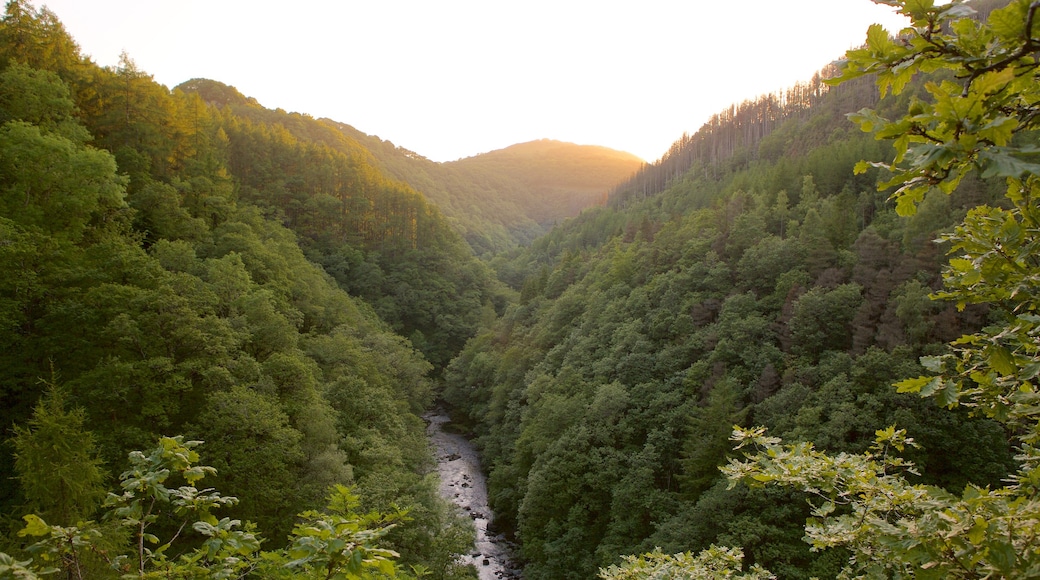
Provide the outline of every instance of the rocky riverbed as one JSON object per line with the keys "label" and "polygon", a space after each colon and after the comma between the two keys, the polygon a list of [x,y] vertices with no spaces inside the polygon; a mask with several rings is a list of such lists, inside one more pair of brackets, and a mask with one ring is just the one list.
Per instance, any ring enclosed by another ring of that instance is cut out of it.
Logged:
{"label": "rocky riverbed", "polygon": [[437,409],[425,415],[428,436],[435,449],[441,482],[440,489],[442,496],[456,504],[473,520],[476,530],[476,543],[473,550],[464,559],[464,563],[472,563],[478,571],[480,580],[520,579],[522,575],[511,559],[513,547],[501,534],[496,535],[489,531],[493,516],[488,505],[486,481],[481,468],[479,457],[473,445],[463,436],[445,431],[444,426],[450,420],[445,410]]}

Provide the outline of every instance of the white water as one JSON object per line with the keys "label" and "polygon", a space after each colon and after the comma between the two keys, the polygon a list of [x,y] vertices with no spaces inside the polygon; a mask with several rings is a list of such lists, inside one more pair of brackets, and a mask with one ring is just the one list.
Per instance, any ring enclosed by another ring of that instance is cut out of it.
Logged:
{"label": "white water", "polygon": [[427,434],[436,451],[438,470],[441,479],[440,490],[441,495],[459,506],[472,520],[476,529],[476,543],[473,550],[463,558],[463,564],[473,564],[478,572],[480,580],[519,579],[520,575],[510,559],[510,548],[502,536],[494,536],[487,530],[494,517],[488,506],[486,482],[481,467],[479,458],[473,445],[463,436],[445,432],[442,426],[450,420],[443,410],[437,409],[423,417],[428,421]]}

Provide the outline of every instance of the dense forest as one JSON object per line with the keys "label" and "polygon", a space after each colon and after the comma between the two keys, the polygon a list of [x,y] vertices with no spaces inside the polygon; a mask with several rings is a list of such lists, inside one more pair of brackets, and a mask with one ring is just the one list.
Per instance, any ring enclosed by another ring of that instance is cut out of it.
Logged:
{"label": "dense forest", "polygon": [[[421,565],[441,578],[461,574],[454,562],[471,540],[467,524],[440,499],[420,415],[432,399],[435,365],[444,365],[502,298],[485,267],[435,208],[408,186],[379,173],[365,150],[336,131],[301,115],[263,109],[215,83],[198,83],[170,91],[136,68],[128,56],[115,68],[100,68],[83,56],[54,14],[13,0],[0,21],[0,392],[4,433],[1,498],[5,544],[20,545],[21,513],[37,513],[51,525],[72,526],[96,513],[132,450],[152,449],[161,434],[203,440],[201,464],[217,468],[205,482],[240,501],[223,514],[256,523],[269,547],[284,545],[301,512],[321,508],[334,484],[351,485],[361,512],[406,510],[409,517],[383,537],[384,547],[400,552],[400,566]],[[173,538],[170,520],[161,518],[154,525]],[[224,90],[225,102],[215,104],[213,93]]]}
{"label": "dense forest", "polygon": [[[895,381],[927,373],[920,363],[946,352],[945,343],[1003,320],[1004,305],[988,309],[981,298],[944,302],[929,299],[942,288],[945,245],[935,244],[980,207],[1006,207],[1016,201],[1035,212],[1035,199],[995,177],[1018,177],[1036,168],[1013,156],[971,159],[956,174],[946,167],[920,176],[883,163],[906,153],[909,140],[890,145],[859,129],[882,131],[882,119],[900,118],[908,108],[919,116],[883,127],[891,140],[927,118],[925,103],[961,93],[961,86],[893,67],[904,76],[849,75],[837,86],[823,82],[842,69],[831,66],[810,83],[735,106],[674,145],[667,155],[616,189],[607,207],[589,210],[497,264],[503,279],[520,291],[520,298],[495,325],[474,338],[448,369],[444,396],[472,428],[488,465],[493,508],[522,544],[526,578],[588,578],[616,562],[618,554],[699,552],[717,546],[743,547],[743,566],[760,566],[783,578],[836,577],[856,553],[833,538],[831,551],[805,541],[807,519],[826,515],[811,502],[822,484],[761,487],[761,481],[795,480],[784,463],[734,482],[718,468],[742,457],[731,439],[733,428],[765,427],[772,436],[836,454],[871,453],[880,429],[896,425],[917,443],[902,455],[915,466],[911,482],[936,490],[998,489],[1016,469],[1016,427],[1003,425],[1007,416],[971,411],[977,404],[943,398],[952,411],[893,388]],[[967,6],[941,7],[908,2],[935,63],[960,62],[993,40],[973,31],[980,15]],[[1035,150],[1035,102],[1018,95],[971,108],[993,112],[995,119],[969,124],[958,119],[970,105],[935,105],[934,110],[955,117],[939,127],[977,127],[997,147],[1017,133],[1027,155]],[[1023,33],[1027,1],[995,13],[999,33],[1020,43],[985,62],[971,79],[1022,61],[1021,83],[1003,86],[1011,94],[1036,81],[1036,62]],[[939,130],[927,125],[914,135],[939,151],[907,160],[951,164],[969,144],[938,150]],[[944,54],[933,39],[949,28],[973,35]],[[894,204],[876,183],[904,184],[916,187]],[[874,30],[869,55],[901,46]],[[781,447],[759,436],[755,443],[777,455]],[[1029,360],[1036,346],[1007,349]],[[1014,266],[1035,274],[1035,257]],[[859,127],[845,119],[865,106]],[[895,526],[903,510],[877,524]],[[898,536],[907,551],[919,540]]]}
{"label": "dense forest", "polygon": [[328,119],[268,109],[218,80],[194,79],[168,90],[124,56],[119,66],[105,69],[85,58],[53,12],[10,0],[0,27],[0,475],[0,578],[243,578],[474,577],[456,558],[473,544],[470,523],[439,496],[421,414],[439,399],[482,451],[498,528],[517,541],[526,579],[594,578],[1031,577],[1040,574],[1035,528],[1040,520],[1037,285],[1040,191],[1037,2],[1013,0],[963,2],[887,1],[914,23],[897,38],[872,26],[865,45],[788,90],[733,105],[650,164],[604,149],[541,140],[442,165]]}
{"label": "dense forest", "polygon": [[[987,320],[986,310],[932,302],[927,296],[938,288],[943,255],[931,240],[961,220],[969,208],[999,199],[1000,186],[975,180],[964,184],[955,195],[930,194],[912,219],[900,218],[874,186],[876,174],[853,175],[853,166],[861,159],[880,160],[890,153],[839,116],[824,130],[833,141],[778,160],[731,157],[723,175],[701,170],[715,159],[697,160],[684,176],[645,200],[618,195],[608,207],[591,210],[538,240],[505,267],[520,285],[521,298],[496,325],[474,338],[449,368],[444,397],[470,421],[488,463],[493,507],[522,540],[527,578],[589,578],[622,553],[699,550],[714,543],[747,547],[747,558],[786,578],[834,577],[843,560],[831,553],[814,554],[801,539],[809,507],[804,500],[773,490],[732,489],[717,468],[732,454],[731,426],[764,425],[780,437],[810,441],[827,450],[857,452],[871,445],[876,427],[892,424],[908,429],[927,452],[910,453],[926,482],[959,490],[968,482],[997,485],[1011,467],[1012,452],[1002,429],[994,423],[940,410],[931,402],[894,392],[893,381],[922,372],[917,360]],[[816,131],[817,117],[794,118],[760,141],[763,148]],[[833,105],[825,95],[819,107]]]}
{"label": "dense forest", "polygon": [[448,163],[435,163],[416,153],[360,132],[344,123],[331,123],[368,148],[388,174],[413,186],[442,210],[478,256],[490,259],[499,254],[528,244],[556,224],[576,215],[586,208],[603,204],[611,189],[637,172],[645,164],[633,155],[598,146],[578,145],[545,139],[516,145]]}

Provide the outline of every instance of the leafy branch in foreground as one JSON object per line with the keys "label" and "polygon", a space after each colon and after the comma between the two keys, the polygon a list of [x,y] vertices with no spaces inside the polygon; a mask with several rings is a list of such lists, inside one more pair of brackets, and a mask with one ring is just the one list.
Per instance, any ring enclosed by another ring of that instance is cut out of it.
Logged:
{"label": "leafy branch in foreground", "polygon": [[[26,525],[18,534],[36,541],[25,549],[33,558],[22,561],[0,552],[0,578],[33,579],[61,571],[67,578],[87,578],[82,562],[85,554],[98,555],[108,562],[114,574],[127,578],[231,579],[254,575],[265,578],[344,580],[401,576],[395,564],[398,553],[378,546],[379,540],[400,521],[406,520],[405,512],[357,514],[359,499],[348,487],[337,485],[331,489],[326,512],[310,511],[302,513],[285,550],[260,551],[262,541],[253,524],[225,517],[219,519],[210,512],[238,502],[212,489],[199,489],[196,484],[215,469],[198,464],[197,441],[184,441],[182,437],[162,437],[155,448],[146,453],[138,451],[130,453],[131,468],[120,475],[122,494],[110,494],[105,504],[103,522],[82,521],[73,526],[52,525],[36,514],[24,515]],[[114,554],[105,538],[113,523],[130,534],[129,550]],[[189,537],[202,539],[201,544],[191,547]],[[174,480],[185,484],[172,487]]]}
{"label": "leafy branch in foreground", "polygon": [[969,485],[959,497],[939,487],[911,484],[901,473],[913,466],[890,453],[911,443],[904,431],[891,428],[878,431],[875,445],[868,453],[831,455],[815,450],[811,443],[783,444],[778,438],[768,437],[763,429],[737,429],[734,434],[738,449],[745,449],[745,460],[734,460],[722,469],[734,484],[739,481],[751,486],[778,485],[796,488],[813,496],[813,517],[806,523],[806,540],[816,550],[842,546],[853,552],[850,564],[845,571],[845,577],[882,578],[1012,578],[1035,577],[1040,571],[1038,544],[1040,501],[1034,492],[1014,485],[993,490]]}
{"label": "leafy branch in foreground", "polygon": [[1036,24],[1040,1],[1014,0],[1007,7],[994,11],[984,24],[971,17],[975,11],[961,0],[938,6],[931,0],[877,0],[898,8],[898,12],[911,20],[912,25],[894,38],[879,25],[870,26],[865,47],[848,52],[842,74],[829,82],[836,83],[874,73],[881,92],[900,93],[917,73],[936,73],[925,86],[930,100],[912,98],[906,116],[892,121],[867,108],[849,117],[865,131],[874,133],[878,139],[891,140],[897,153],[891,163],[859,163],[858,173],[873,165],[892,173],[882,188],[898,187],[894,195],[900,215],[911,215],[932,186],[950,194],[970,171],[979,171],[983,177],[1019,177],[1040,173],[1035,137],[1028,143],[1015,142],[1015,137],[1040,127],[1037,102],[1040,97],[1036,54],[1040,47]]}
{"label": "leafy branch in foreground", "polygon": [[659,550],[639,556],[625,556],[623,566],[612,566],[600,571],[600,577],[606,580],[634,580],[644,578],[681,578],[689,580],[715,580],[721,578],[736,580],[766,580],[774,577],[759,566],[754,566],[746,573],[740,573],[744,554],[738,549],[713,546],[695,555],[687,552],[673,555],[665,555]]}

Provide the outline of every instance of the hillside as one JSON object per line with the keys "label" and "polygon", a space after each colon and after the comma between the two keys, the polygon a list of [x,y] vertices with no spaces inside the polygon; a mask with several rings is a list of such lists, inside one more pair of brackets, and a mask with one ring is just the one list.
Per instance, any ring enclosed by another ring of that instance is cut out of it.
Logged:
{"label": "hillside", "polygon": [[645,163],[634,155],[603,147],[568,143],[544,139],[516,145],[449,163],[477,179],[484,175],[502,175],[517,182],[526,189],[513,198],[534,221],[544,226],[575,216],[583,209],[603,204],[609,191],[630,177]]}
{"label": "hillside", "polygon": [[475,578],[457,557],[472,547],[471,517],[447,505],[436,482],[433,458],[423,417],[431,407],[450,409],[453,429],[479,446],[497,531],[516,543],[527,580],[670,577],[810,578],[1021,578],[1040,571],[1040,341],[1040,38],[1040,3],[1033,0],[885,1],[911,15],[917,28],[897,38],[872,27],[867,45],[787,90],[728,106],[652,164],[610,149],[542,140],[441,164],[335,121],[270,108],[217,80],[194,79],[168,90],[124,56],[117,67],[99,67],[84,56],[53,13],[11,0],[0,22],[0,401],[0,577],[147,578]]}
{"label": "hillside", "polygon": [[[920,361],[944,352],[944,344],[1006,317],[975,300],[958,304],[928,298],[943,286],[944,247],[936,244],[979,205],[1008,206],[1004,191],[1016,191],[1014,181],[985,180],[970,172],[951,194],[928,190],[904,217],[876,186],[883,170],[853,171],[861,160],[877,162],[894,157],[893,147],[860,130],[845,115],[872,106],[862,119],[900,118],[910,106],[919,111],[937,86],[920,76],[883,100],[873,78],[864,76],[833,88],[821,81],[837,69],[829,68],[812,81],[732,107],[613,191],[608,205],[587,211],[495,265],[521,297],[495,325],[474,338],[448,369],[445,395],[475,436],[489,471],[490,499],[504,529],[521,538],[527,579],[589,578],[624,554],[697,552],[713,545],[744,547],[744,566],[757,563],[783,578],[836,578],[850,554],[842,549],[814,550],[805,542],[807,518],[821,519],[828,511],[811,509],[815,479],[803,487],[808,493],[759,484],[809,473],[799,455],[746,483],[728,481],[719,468],[743,456],[730,439],[734,427],[766,427],[769,435],[836,455],[867,452],[884,426],[903,428],[919,447],[906,447],[901,455],[917,467],[910,481],[931,486],[937,496],[973,485],[995,488],[1016,469],[1013,428],[962,407],[952,412],[914,395],[896,393],[893,382],[927,373]],[[990,227],[977,211],[975,227],[1035,232],[1035,216],[997,218]],[[995,242],[981,234],[957,250],[975,252]],[[970,287],[976,262],[960,261],[967,274],[946,274]],[[834,520],[855,528],[855,517],[838,505]],[[1015,344],[1024,364],[1035,364],[1035,349]],[[1031,258],[1014,267],[1035,274],[1036,260]],[[1019,201],[1025,212],[1035,212],[1035,199]],[[821,501],[854,501],[848,496],[823,495]],[[879,529],[904,516],[889,512]],[[1025,131],[1022,143],[1035,142],[1035,132]]]}
{"label": "hillside", "polygon": [[437,206],[407,184],[383,173],[376,158],[362,144],[341,132],[335,124],[301,114],[268,109],[221,82],[195,78],[178,86],[175,91],[199,96],[215,109],[217,126],[226,138],[227,167],[234,177],[240,198],[263,209],[298,234],[308,257],[319,264],[347,291],[366,300],[395,331],[408,339],[440,370],[472,334],[486,310],[502,309],[504,301],[489,271],[480,263]]}
{"label": "hillside", "polygon": [[349,137],[365,146],[388,174],[412,186],[440,208],[478,255],[486,257],[527,244],[547,231],[554,224],[576,215],[583,209],[602,204],[610,190],[631,176],[644,163],[632,155],[602,147],[577,145],[548,140],[526,143],[452,162],[436,163],[417,154],[361,132],[346,124],[326,121]]}
{"label": "hillside", "polygon": [[[0,19],[0,401],[0,476],[0,552],[26,555],[20,514],[34,513],[53,525],[73,530],[101,514],[107,490],[119,490],[116,475],[127,470],[130,452],[161,448],[150,458],[183,470],[196,451],[171,458],[175,435],[205,441],[197,451],[203,463],[178,479],[156,466],[132,494],[153,485],[153,500],[135,529],[144,547],[152,537],[176,540],[171,552],[201,537],[177,527],[199,530],[180,518],[190,513],[244,545],[234,558],[257,558],[256,545],[277,549],[290,543],[295,525],[326,508],[330,492],[349,485],[356,499],[336,491],[339,514],[409,510],[409,519],[379,534],[383,547],[401,552],[400,565],[422,565],[442,575],[463,574],[453,562],[469,542],[464,520],[447,507],[427,473],[431,460],[420,415],[434,398],[433,363],[443,365],[494,309],[492,281],[485,268],[434,207],[410,187],[380,173],[357,143],[322,141],[343,136],[304,116],[269,110],[224,85],[203,82],[170,91],[125,57],[116,68],[101,68],[83,56],[54,14],[15,0]],[[131,531],[118,531],[134,508],[103,524],[116,537],[84,559],[89,572],[74,577],[115,578],[130,570],[102,562],[99,553],[121,554]],[[220,503],[222,523],[209,515],[210,489],[185,491],[204,475],[206,486],[238,498]],[[147,553],[155,566],[169,566],[158,549]],[[216,577],[197,570],[176,577]]]}

